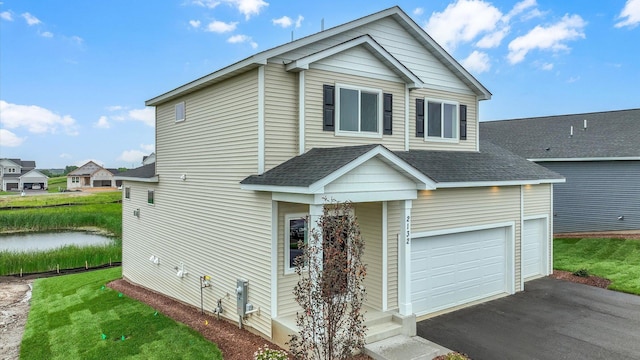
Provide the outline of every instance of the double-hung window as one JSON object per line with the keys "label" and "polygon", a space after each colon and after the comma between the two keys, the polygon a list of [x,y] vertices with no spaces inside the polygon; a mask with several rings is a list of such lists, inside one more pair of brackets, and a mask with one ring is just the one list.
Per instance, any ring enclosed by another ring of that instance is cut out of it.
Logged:
{"label": "double-hung window", "polygon": [[155,202],[155,194],[154,190],[148,190],[148,196],[147,203],[151,205],[153,205]]}
{"label": "double-hung window", "polygon": [[368,88],[343,85],[336,85],[336,102],[337,134],[350,135],[357,134],[361,136],[382,137],[382,113],[383,95],[381,90]]}
{"label": "double-hung window", "polygon": [[185,101],[175,104],[175,122],[181,122],[185,120],[186,116]]}
{"label": "double-hung window", "polygon": [[458,139],[459,117],[458,103],[456,102],[429,99],[425,99],[425,109],[427,134],[426,138],[430,140],[436,140],[455,141]]}

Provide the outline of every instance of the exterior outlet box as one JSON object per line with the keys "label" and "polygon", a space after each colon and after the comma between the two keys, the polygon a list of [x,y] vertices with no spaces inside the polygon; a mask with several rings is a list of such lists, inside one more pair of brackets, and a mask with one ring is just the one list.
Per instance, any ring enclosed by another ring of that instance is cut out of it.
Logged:
{"label": "exterior outlet box", "polygon": [[246,313],[248,294],[248,281],[241,279],[237,279],[236,293],[237,297],[237,312],[239,316],[244,317]]}

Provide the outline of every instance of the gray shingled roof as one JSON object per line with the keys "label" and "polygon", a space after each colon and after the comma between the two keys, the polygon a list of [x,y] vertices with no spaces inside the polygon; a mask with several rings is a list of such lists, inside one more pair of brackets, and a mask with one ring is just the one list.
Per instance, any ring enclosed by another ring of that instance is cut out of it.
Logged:
{"label": "gray shingled roof", "polygon": [[448,182],[491,182],[562,179],[561,175],[529,161],[487,141],[480,141],[480,152],[442,151],[413,150],[406,152],[395,152],[395,154],[426,175],[439,183]]}
{"label": "gray shingled roof", "polygon": [[133,169],[132,169],[116,174],[116,178],[124,178],[122,177],[131,178],[138,178],[147,179],[152,178],[156,175],[155,172],[155,162],[150,164],[146,165]]}
{"label": "gray shingled roof", "polygon": [[304,187],[308,186],[324,178],[377,146],[377,144],[369,145],[327,148],[314,148],[303,154],[295,157],[260,175],[253,175],[248,177],[241,181],[241,184],[252,185],[264,185]]}
{"label": "gray shingled roof", "polygon": [[[406,152],[392,152],[396,155],[422,173],[438,183],[449,182],[491,182],[536,180],[550,180],[563,179],[562,176],[488,142],[481,142],[481,152],[475,152],[414,150]],[[329,148],[315,148],[302,155],[296,157],[260,175],[253,175],[240,182],[246,185],[291,186],[305,187],[309,186],[344,166],[379,145],[371,145]]]}
{"label": "gray shingled roof", "polygon": [[[640,109],[578,114],[481,122],[480,125],[480,136],[514,153],[529,159],[599,158],[640,157],[640,142],[637,137],[640,133]],[[571,125],[574,129],[573,136],[569,136]],[[584,120],[587,120],[587,129],[583,130]]]}

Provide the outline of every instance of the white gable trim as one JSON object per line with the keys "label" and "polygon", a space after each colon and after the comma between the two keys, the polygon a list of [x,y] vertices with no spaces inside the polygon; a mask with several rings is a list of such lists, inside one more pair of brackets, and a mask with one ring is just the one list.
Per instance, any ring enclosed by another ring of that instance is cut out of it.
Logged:
{"label": "white gable trim", "polygon": [[487,100],[491,98],[491,93],[476,79],[468,72],[403,11],[397,6],[390,8],[361,18],[314,34],[300,39],[259,53],[205,76],[188,83],[163,94],[146,101],[145,106],[157,106],[174,98],[220,81],[267,63],[269,59],[350,30],[376,21],[386,17],[391,16],[395,19],[412,35],[437,58],[466,84],[474,90],[480,100]]}
{"label": "white gable trim", "polygon": [[[35,169],[33,169],[23,174],[18,178],[24,179],[22,178],[33,177],[41,177],[49,179],[48,178],[48,177]],[[32,175],[36,174],[35,175],[35,176]]]}
{"label": "white gable trim", "polygon": [[331,56],[348,50],[354,47],[362,45],[367,49],[377,58],[390,69],[392,70],[408,84],[411,89],[418,88],[424,86],[423,82],[400,62],[396,59],[385,49],[368,35],[364,35],[326,49],[293,61],[285,66],[285,70],[296,72],[309,69],[309,65]]}
{"label": "white gable trim", "polygon": [[394,154],[383,146],[376,146],[376,147],[352,161],[348,164],[335,171],[329,175],[309,186],[312,193],[317,193],[324,192],[324,186],[334,181],[362,164],[375,156],[380,156],[382,160],[397,170],[416,180],[418,184],[416,189],[423,190],[436,189],[436,183],[432,180]]}

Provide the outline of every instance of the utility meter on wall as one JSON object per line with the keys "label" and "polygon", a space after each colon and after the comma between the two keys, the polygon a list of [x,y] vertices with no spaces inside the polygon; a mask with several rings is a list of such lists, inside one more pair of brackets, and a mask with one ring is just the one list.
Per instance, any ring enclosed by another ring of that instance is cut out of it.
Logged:
{"label": "utility meter on wall", "polygon": [[237,294],[237,314],[243,317],[246,315],[246,308],[248,296],[248,281],[241,279],[237,279],[236,296]]}

